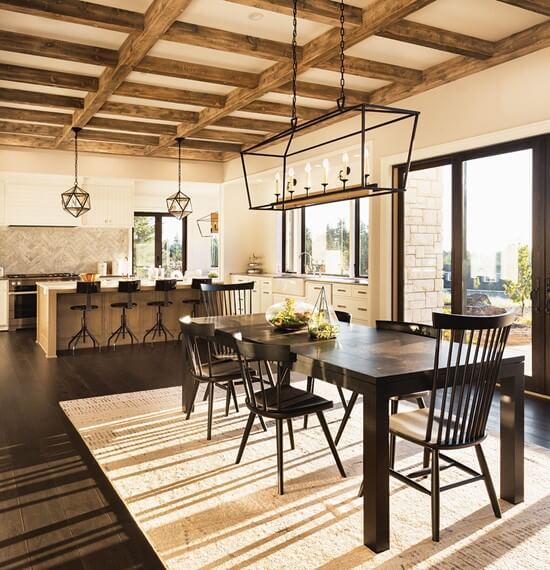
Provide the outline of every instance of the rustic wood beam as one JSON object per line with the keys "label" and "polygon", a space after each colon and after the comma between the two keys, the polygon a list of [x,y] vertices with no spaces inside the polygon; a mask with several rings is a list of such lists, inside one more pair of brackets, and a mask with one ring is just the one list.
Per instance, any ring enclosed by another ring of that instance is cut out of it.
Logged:
{"label": "rustic wood beam", "polygon": [[95,116],[87,123],[87,127],[98,129],[103,129],[111,131],[118,131],[161,135],[172,134],[176,132],[176,126],[160,123],[155,123],[143,121],[137,121],[99,117]]}
{"label": "rustic wood beam", "polygon": [[201,150],[213,151],[226,152],[240,152],[241,148],[241,144],[232,143],[211,141],[207,140],[185,139],[183,146],[188,149]]}
{"label": "rustic wood beam", "polygon": [[170,41],[213,49],[279,61],[288,61],[292,56],[292,48],[290,44],[271,40],[189,23],[177,21],[169,29],[163,39]]}
{"label": "rustic wood beam", "polygon": [[35,124],[16,122],[0,121],[0,132],[5,133],[31,134],[38,136],[54,137],[58,136],[62,128],[60,127],[45,125]]}
{"label": "rustic wood beam", "polygon": [[118,142],[128,144],[144,146],[151,144],[156,144],[158,140],[158,136],[143,135],[145,134],[127,133],[115,132],[104,130],[93,130],[86,127],[79,134],[79,140],[89,140],[111,142]]}
{"label": "rustic wood beam", "polygon": [[74,114],[72,125],[64,128],[63,133],[56,141],[56,146],[60,146],[72,138],[71,127],[78,127],[83,127],[101,108],[107,100],[126,79],[139,62],[144,58],[149,51],[164,34],[172,23],[178,18],[183,10],[187,7],[191,0],[153,0],[145,13],[143,30],[134,32],[128,35],[117,54],[117,63],[115,67],[108,67],[99,78],[99,87],[97,91],[86,96],[83,109]]}
{"label": "rustic wood beam", "polygon": [[103,66],[113,66],[117,64],[118,56],[117,51],[100,47],[81,44],[48,38],[0,30],[0,50],[52,58],[67,61],[72,61]]}
{"label": "rustic wood beam", "polygon": [[[338,23],[340,15],[340,3],[332,0],[299,0],[297,6],[298,16],[304,19],[308,19],[322,23],[334,25]],[[293,0],[229,0],[229,1],[259,9],[263,9],[282,14],[288,15],[292,15],[293,5]],[[362,13],[361,9],[346,3],[344,12],[346,21],[348,25],[360,26],[362,22]]]}
{"label": "rustic wood beam", "polygon": [[68,113],[62,113],[25,109],[0,106],[0,119],[3,119],[13,121],[23,121],[35,123],[45,123],[57,125],[71,124],[72,115]]}
{"label": "rustic wood beam", "polygon": [[[264,132],[277,132],[282,130],[288,126],[288,122],[283,122],[248,118],[233,116],[224,116],[214,122],[215,125],[225,127]],[[193,129],[191,135],[197,130]]]}
{"label": "rustic wood beam", "polygon": [[[222,118],[237,110],[242,108],[263,95],[290,81],[292,76],[292,67],[290,62],[278,62],[258,75],[258,86],[253,89],[235,89],[226,96],[226,103],[222,109],[208,108],[200,112],[199,118],[193,125],[183,124],[178,126],[178,136],[187,136],[217,122]],[[349,29],[346,35],[346,44],[348,48],[376,33],[384,28],[432,2],[434,0],[378,0],[363,13],[362,24],[354,28]],[[338,28],[333,28],[306,44],[302,50],[302,54],[299,64],[299,73],[321,62],[334,56],[334,51],[339,44],[340,38]],[[173,137],[162,136],[158,147],[147,147],[146,154],[152,154],[173,143]]]}
{"label": "rustic wood beam", "polygon": [[132,82],[124,82],[116,90],[116,95],[121,95],[139,98],[193,105],[204,107],[214,107],[219,108],[223,107],[225,100],[225,96],[208,93],[204,93],[186,90]]}
{"label": "rustic wood beam", "polygon": [[0,79],[8,81],[49,86],[59,87],[85,91],[95,91],[98,87],[98,81],[96,77],[34,68],[7,64],[0,63]]}
{"label": "rustic wood beam", "polygon": [[[340,96],[340,88],[332,86],[310,83],[311,82],[297,81],[297,93],[301,96],[322,100],[333,101],[335,105],[337,100]],[[356,90],[346,89],[346,103],[351,104],[358,104],[369,101],[369,93]],[[274,92],[288,94],[292,92],[292,86],[290,82],[273,89]]]}
{"label": "rustic wood beam", "polygon": [[[242,110],[261,114],[269,114],[289,118],[291,115],[291,105],[261,100],[256,100],[242,108]],[[296,110],[299,117],[305,120],[308,120],[316,117],[323,113],[323,110],[299,105]]]}
{"label": "rustic wood beam", "polygon": [[257,74],[212,66],[152,56],[146,56],[135,66],[135,70],[143,72],[167,76],[232,86],[250,88],[254,88],[257,84],[258,78]]}
{"label": "rustic wood beam", "polygon": [[509,4],[523,9],[542,14],[546,16],[550,16],[550,4],[549,0],[500,0],[501,2]]}
{"label": "rustic wood beam", "polygon": [[162,107],[158,107],[108,101],[101,108],[98,112],[102,114],[119,115],[142,118],[169,121],[176,123],[194,123],[198,118],[198,113],[194,112],[168,108]]}
{"label": "rustic wood beam", "polygon": [[264,139],[264,135],[238,131],[220,130],[218,129],[208,128],[191,135],[191,138],[196,139],[217,140],[227,142],[236,142],[244,144],[253,144],[259,142]]}
{"label": "rustic wood beam", "polygon": [[[346,74],[407,84],[412,84],[417,83],[422,80],[422,71],[414,69],[391,64],[383,63],[346,55],[345,58],[345,70]],[[340,60],[337,55],[331,59],[320,63],[316,66],[321,69],[340,72]]]}
{"label": "rustic wood beam", "polygon": [[431,67],[424,71],[424,81],[414,86],[391,85],[377,90],[371,94],[371,102],[377,104],[389,104],[479,72],[526,55],[536,51],[550,47],[550,20],[532,27],[496,42],[494,53],[492,57],[481,60],[461,56]]}
{"label": "rustic wood beam", "polygon": [[129,33],[143,29],[144,19],[142,14],[122,9],[76,0],[0,0],[0,8],[6,10],[69,22]]}
{"label": "rustic wood beam", "polygon": [[47,149],[53,149],[53,139],[37,136],[19,134],[5,133],[0,133],[0,145],[21,147],[25,147]]}
{"label": "rustic wood beam", "polygon": [[60,107],[72,109],[81,109],[84,105],[84,99],[76,97],[61,95],[6,88],[0,88],[0,101],[50,107]]}
{"label": "rustic wood beam", "polygon": [[493,42],[462,34],[407,20],[404,20],[394,23],[377,33],[379,36],[391,39],[414,44],[439,50],[479,59],[484,59],[490,57],[493,53],[495,46]]}

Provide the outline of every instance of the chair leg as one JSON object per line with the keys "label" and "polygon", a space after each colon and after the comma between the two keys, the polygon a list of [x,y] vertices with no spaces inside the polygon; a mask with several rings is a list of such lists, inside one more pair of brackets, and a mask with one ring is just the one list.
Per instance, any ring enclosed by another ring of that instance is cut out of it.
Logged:
{"label": "chair leg", "polygon": [[439,452],[433,449],[431,453],[432,457],[431,480],[431,507],[432,529],[432,540],[438,542],[440,538],[440,484],[439,477],[440,473],[439,468]]}
{"label": "chair leg", "polygon": [[295,445],[294,438],[292,421],[291,419],[287,419],[288,433],[290,442],[291,450],[295,450]]}
{"label": "chair leg", "polygon": [[214,399],[213,395],[214,389],[214,383],[210,382],[208,386],[209,397],[208,406],[208,415],[207,436],[207,440],[211,440],[212,425],[213,413],[213,403]]}
{"label": "chair leg", "polygon": [[259,416],[259,420],[261,425],[264,432],[267,432],[267,428],[264,420],[262,416]]}
{"label": "chair leg", "polygon": [[322,428],[339,471],[342,477],[345,478],[346,474],[340,459],[335,445],[329,430],[326,420],[322,411],[318,411],[317,416]]}
{"label": "chair leg", "polygon": [[276,419],[276,433],[277,455],[277,470],[278,490],[279,496],[284,494],[283,463],[283,419]]}
{"label": "chair leg", "polygon": [[358,497],[362,497],[364,493],[364,481],[362,481],[359,489],[358,496]]}
{"label": "chair leg", "polygon": [[[427,469],[429,467],[430,453],[429,449],[425,447],[423,454],[423,469]],[[424,397],[418,396],[416,399],[417,404],[419,409],[423,409],[426,408],[426,404],[423,398]]]}
{"label": "chair leg", "polygon": [[[389,442],[389,468],[394,469],[395,462],[396,442],[396,436],[392,433],[390,433]],[[390,414],[395,415],[398,410],[398,406],[399,402],[397,398],[392,398],[390,401]]]}
{"label": "chair leg", "polygon": [[229,410],[231,398],[230,387],[229,388],[230,382],[227,382],[224,387],[226,391],[225,414],[226,418],[229,414]]}
{"label": "chair leg", "polygon": [[235,387],[233,382],[229,382],[229,387],[231,395],[232,396],[235,409],[236,413],[239,413],[239,409],[236,392]]}
{"label": "chair leg", "polygon": [[334,441],[337,446],[339,442],[346,426],[359,395],[357,392],[353,392],[348,403],[341,423]]}
{"label": "chair leg", "polygon": [[342,404],[345,411],[347,408],[347,403],[343,390],[340,386],[337,386],[337,390]]}
{"label": "chair leg", "polygon": [[[306,391],[312,393],[313,393],[314,389],[314,378],[308,375],[307,380],[307,384]],[[304,418],[303,428],[307,430],[308,424],[308,415],[305,415]]]}
{"label": "chair leg", "polygon": [[187,420],[189,419],[193,409],[195,401],[199,386],[200,383],[196,380],[193,389],[192,397],[190,406],[188,407],[185,419]]}
{"label": "chair leg", "polygon": [[[247,442],[256,414],[251,412],[248,417],[247,423],[245,428],[239,449],[235,464],[239,464],[241,460]],[[261,416],[259,420],[262,420]]]}
{"label": "chair leg", "polygon": [[475,448],[477,456],[483,476],[484,480],[494,513],[496,518],[501,518],[502,516],[498,500],[493,484],[485,457],[484,453],[480,444],[477,444]]}

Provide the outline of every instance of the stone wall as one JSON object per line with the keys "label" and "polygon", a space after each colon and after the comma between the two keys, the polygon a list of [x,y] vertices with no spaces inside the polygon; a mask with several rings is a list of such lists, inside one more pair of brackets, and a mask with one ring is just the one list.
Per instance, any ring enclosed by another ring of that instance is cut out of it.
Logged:
{"label": "stone wall", "polygon": [[442,168],[434,168],[426,170],[410,172],[405,195],[404,244],[404,315],[406,321],[410,321],[431,324],[433,311],[442,309],[444,304],[442,271],[443,267],[442,236],[442,215],[444,183]]}

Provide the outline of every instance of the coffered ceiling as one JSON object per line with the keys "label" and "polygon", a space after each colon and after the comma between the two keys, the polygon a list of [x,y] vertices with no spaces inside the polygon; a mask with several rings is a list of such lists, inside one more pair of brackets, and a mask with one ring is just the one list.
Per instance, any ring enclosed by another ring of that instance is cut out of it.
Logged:
{"label": "coffered ceiling", "polygon": [[[240,149],[287,127],[290,110],[291,47],[291,0],[67,0],[0,0],[0,145],[50,149],[72,149],[72,127],[80,127],[83,151],[136,156],[176,157],[175,138],[185,137],[183,157],[192,160],[221,161],[235,156]],[[348,102],[390,103],[550,46],[550,0],[346,0],[346,98]],[[339,3],[332,0],[299,0],[298,41],[299,45],[298,112],[301,119],[309,119],[334,106],[338,93],[338,25]]]}

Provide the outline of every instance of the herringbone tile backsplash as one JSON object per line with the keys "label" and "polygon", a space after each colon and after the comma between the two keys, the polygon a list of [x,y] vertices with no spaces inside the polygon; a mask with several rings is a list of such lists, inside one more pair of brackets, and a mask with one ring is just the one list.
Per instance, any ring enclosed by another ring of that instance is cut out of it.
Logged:
{"label": "herringbone tile backsplash", "polygon": [[130,239],[129,229],[31,227],[0,227],[0,266],[4,267],[4,273],[92,272],[97,270],[97,262],[123,259],[129,255]]}

